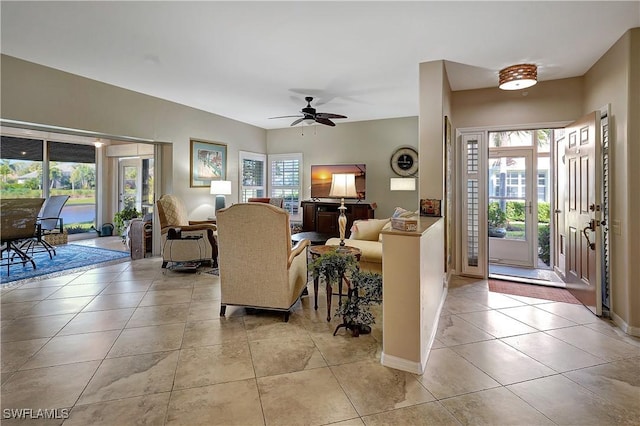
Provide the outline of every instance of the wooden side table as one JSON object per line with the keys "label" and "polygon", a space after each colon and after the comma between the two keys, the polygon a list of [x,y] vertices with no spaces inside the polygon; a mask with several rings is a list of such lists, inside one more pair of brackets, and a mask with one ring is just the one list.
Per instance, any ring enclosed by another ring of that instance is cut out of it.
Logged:
{"label": "wooden side table", "polygon": [[[316,259],[324,254],[334,251],[339,248],[339,246],[331,245],[314,245],[309,247],[309,251],[313,260]],[[360,262],[361,250],[357,248],[348,246],[342,246],[338,252],[340,254],[350,254],[355,257],[357,262]],[[326,280],[327,306],[327,321],[331,321],[331,310],[332,288],[331,284],[329,280]],[[319,276],[314,276],[314,309],[318,310],[318,296]],[[339,306],[341,305],[342,287],[343,280],[346,280],[343,273],[339,280],[339,286],[338,290],[339,294]]]}

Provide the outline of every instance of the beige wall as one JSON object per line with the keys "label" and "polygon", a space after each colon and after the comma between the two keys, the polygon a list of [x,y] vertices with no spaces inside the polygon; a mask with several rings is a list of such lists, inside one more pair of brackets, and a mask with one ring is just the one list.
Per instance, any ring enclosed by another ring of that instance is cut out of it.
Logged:
{"label": "beige wall", "polygon": [[363,163],[367,164],[366,193],[366,202],[377,202],[378,208],[375,213],[376,218],[389,217],[397,206],[412,210],[417,209],[417,192],[389,191],[389,179],[396,176],[390,168],[390,157],[397,148],[403,146],[417,147],[418,139],[418,123],[416,117],[401,118],[347,123],[341,123],[334,127],[318,125],[309,127],[300,127],[267,130],[267,150],[269,154],[292,153],[302,153],[304,173],[302,199],[310,199],[310,166],[316,164],[328,164]]}
{"label": "beige wall", "polygon": [[1,61],[1,118],[20,121],[85,130],[107,134],[140,138],[172,143],[171,156],[165,155],[163,159],[166,192],[171,192],[183,198],[192,219],[205,219],[212,214],[214,201],[207,188],[189,188],[189,173],[190,137],[228,144],[227,176],[233,183],[233,195],[228,196],[228,202],[236,202],[238,193],[238,150],[266,153],[266,131],[257,127],[192,108],[17,59],[2,54]]}
{"label": "beige wall", "polygon": [[[451,212],[447,212],[446,206],[445,193],[446,164],[444,158],[444,117],[447,116],[452,123],[452,131],[454,127],[451,111],[451,101],[452,93],[446,71],[445,62],[441,60],[419,64],[419,88],[420,98],[419,102],[420,114],[419,119],[420,153],[425,155],[420,155],[420,189],[418,199],[434,198],[442,200],[442,210],[445,217],[443,244],[447,241],[454,245],[457,237],[454,212],[456,208],[455,200],[452,200]],[[456,248],[452,246],[450,262],[455,266],[456,258]],[[455,189],[455,173],[452,173],[452,184]],[[451,274],[452,270],[447,267],[447,273]]]}
{"label": "beige wall", "polygon": [[637,164],[640,157],[640,27],[628,32],[615,43],[612,47],[585,75],[585,98],[583,106],[583,113],[599,109],[610,103],[611,113],[610,131],[611,179],[610,235],[611,251],[611,289],[612,309],[614,317],[623,327],[629,326],[634,334],[640,333],[640,265],[637,261],[637,256],[640,252],[640,223],[636,220],[640,215],[640,192],[638,188],[640,181],[640,169]]}
{"label": "beige wall", "polygon": [[475,90],[457,91],[452,93],[452,115],[456,128],[489,127],[570,121],[577,119],[582,115],[583,88],[583,78],[571,78],[567,79],[540,82],[531,88],[520,91],[506,91],[496,88],[491,88]]}

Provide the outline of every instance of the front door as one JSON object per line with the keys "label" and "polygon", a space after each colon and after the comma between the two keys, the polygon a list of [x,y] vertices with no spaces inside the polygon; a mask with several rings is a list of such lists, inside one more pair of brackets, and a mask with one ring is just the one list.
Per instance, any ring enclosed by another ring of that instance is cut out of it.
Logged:
{"label": "front door", "polygon": [[127,208],[134,208],[140,212],[142,207],[142,162],[140,158],[119,159],[119,211],[123,210]]}
{"label": "front door", "polygon": [[601,215],[599,166],[596,160],[600,158],[599,151],[599,118],[596,111],[565,127],[565,148],[566,186],[564,201],[566,246],[565,261],[565,280],[568,290],[579,300],[597,315],[601,315],[602,311],[600,267],[597,261],[600,257],[601,243],[601,233],[597,232]]}
{"label": "front door", "polygon": [[554,228],[554,270],[564,281],[565,277],[567,236],[565,221],[566,217],[565,206],[565,191],[567,187],[566,180],[568,173],[567,171],[565,151],[566,139],[564,129],[559,129],[554,132],[555,140],[554,145],[554,204],[555,208],[553,212]]}
{"label": "front door", "polygon": [[533,233],[537,205],[533,189],[533,148],[504,148],[500,149],[490,148],[488,163],[488,202],[489,263],[534,268],[534,249],[537,245],[537,233]]}

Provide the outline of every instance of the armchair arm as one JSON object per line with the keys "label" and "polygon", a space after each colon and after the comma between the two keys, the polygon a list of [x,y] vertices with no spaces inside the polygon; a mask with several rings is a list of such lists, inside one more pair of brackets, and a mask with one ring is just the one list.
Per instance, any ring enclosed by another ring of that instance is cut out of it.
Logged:
{"label": "armchair arm", "polygon": [[305,252],[306,247],[310,246],[310,240],[306,239],[302,239],[293,247],[289,256],[287,267],[288,268],[290,267],[294,259],[300,254]]}
{"label": "armchair arm", "polygon": [[190,224],[188,225],[184,225],[176,226],[180,228],[181,228],[183,232],[195,231],[204,230],[209,230],[216,231],[218,227],[210,222],[190,222]]}
{"label": "armchair arm", "polygon": [[63,231],[63,218],[61,217],[37,217],[37,223],[41,225],[43,220],[44,221],[55,221],[56,225],[56,226],[51,229],[55,229],[58,228],[62,233]]}
{"label": "armchair arm", "polygon": [[214,225],[216,224],[216,220],[201,220],[199,221],[189,221],[189,225],[195,225],[206,224],[210,224]]}

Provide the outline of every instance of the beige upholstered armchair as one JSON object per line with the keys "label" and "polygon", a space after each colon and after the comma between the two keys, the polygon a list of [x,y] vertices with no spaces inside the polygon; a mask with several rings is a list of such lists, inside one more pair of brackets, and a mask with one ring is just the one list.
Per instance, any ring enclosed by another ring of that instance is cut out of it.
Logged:
{"label": "beige upholstered armchair", "polygon": [[162,253],[163,259],[162,267],[165,268],[169,262],[209,262],[213,267],[217,267],[218,248],[215,238],[216,225],[206,221],[189,221],[186,209],[181,199],[173,195],[164,194],[157,202],[158,212],[160,225]]}
{"label": "beige upholstered armchair", "polygon": [[276,310],[285,312],[285,321],[288,321],[290,310],[306,288],[307,280],[307,248],[310,244],[309,240],[304,239],[292,247],[288,212],[282,209],[266,203],[241,203],[218,211],[216,215],[218,227],[218,242],[220,253],[221,308],[220,315],[224,317],[227,305],[238,305],[262,309]]}

